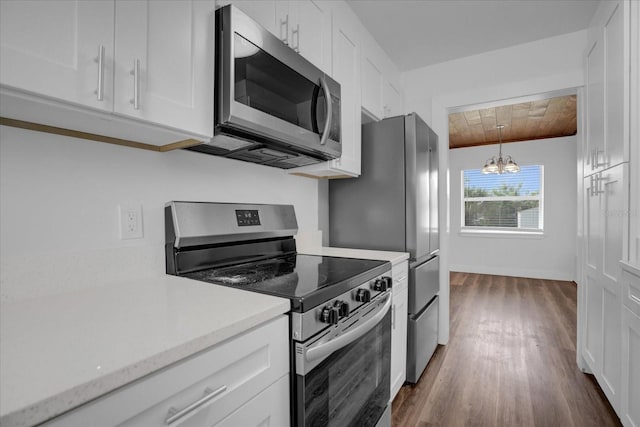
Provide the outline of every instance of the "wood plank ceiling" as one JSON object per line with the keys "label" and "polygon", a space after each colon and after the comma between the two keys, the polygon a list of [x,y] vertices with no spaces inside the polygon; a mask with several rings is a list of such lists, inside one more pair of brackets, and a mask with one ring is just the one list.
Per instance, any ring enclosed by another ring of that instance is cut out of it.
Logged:
{"label": "wood plank ceiling", "polygon": [[575,135],[577,131],[577,103],[576,95],[567,95],[528,102],[453,113],[449,115],[449,148],[458,148],[494,144],[499,142],[496,124],[506,125],[503,131],[503,143],[561,137]]}

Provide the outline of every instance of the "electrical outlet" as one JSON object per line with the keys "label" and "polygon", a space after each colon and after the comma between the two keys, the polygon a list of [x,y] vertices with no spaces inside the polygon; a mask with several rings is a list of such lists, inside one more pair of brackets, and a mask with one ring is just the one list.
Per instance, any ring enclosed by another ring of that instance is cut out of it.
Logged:
{"label": "electrical outlet", "polygon": [[142,205],[119,205],[120,240],[131,239],[136,239],[143,238]]}

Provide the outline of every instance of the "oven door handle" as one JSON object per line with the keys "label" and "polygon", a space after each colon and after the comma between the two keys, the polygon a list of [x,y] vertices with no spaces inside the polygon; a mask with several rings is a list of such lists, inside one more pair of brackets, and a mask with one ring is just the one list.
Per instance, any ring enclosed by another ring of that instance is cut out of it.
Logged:
{"label": "oven door handle", "polygon": [[326,342],[320,343],[308,348],[305,353],[305,357],[306,361],[311,362],[325,357],[337,350],[350,344],[364,335],[372,329],[382,320],[389,310],[392,300],[390,292],[386,297],[386,300],[376,314],[371,317],[359,326],[337,337]]}

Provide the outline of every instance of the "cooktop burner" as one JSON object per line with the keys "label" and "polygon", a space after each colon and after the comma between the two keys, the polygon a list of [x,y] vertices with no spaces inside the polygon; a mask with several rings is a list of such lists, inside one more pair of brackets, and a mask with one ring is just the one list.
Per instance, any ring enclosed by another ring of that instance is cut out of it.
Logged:
{"label": "cooktop burner", "polygon": [[388,262],[382,261],[295,254],[290,254],[279,257],[220,268],[213,268],[185,274],[184,276],[197,280],[254,291],[290,299],[293,311],[306,311],[360,284],[368,279],[361,276],[380,274],[388,269]]}

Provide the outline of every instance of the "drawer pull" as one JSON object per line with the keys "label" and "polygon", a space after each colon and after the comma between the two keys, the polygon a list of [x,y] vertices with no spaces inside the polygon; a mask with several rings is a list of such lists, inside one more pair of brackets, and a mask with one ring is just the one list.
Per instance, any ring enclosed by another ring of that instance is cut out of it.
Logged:
{"label": "drawer pull", "polygon": [[168,413],[165,423],[168,425],[170,425],[197,409],[217,396],[221,394],[226,391],[227,387],[228,386],[224,385],[214,391],[209,388],[205,388],[205,395],[200,399],[192,403],[184,408],[180,410],[170,406]]}

